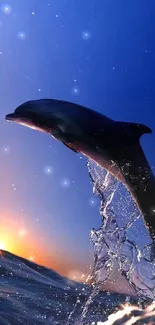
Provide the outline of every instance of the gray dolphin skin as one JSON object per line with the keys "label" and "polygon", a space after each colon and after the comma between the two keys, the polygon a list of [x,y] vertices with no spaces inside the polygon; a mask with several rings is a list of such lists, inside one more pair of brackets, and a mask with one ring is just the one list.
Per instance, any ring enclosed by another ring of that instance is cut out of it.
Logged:
{"label": "gray dolphin skin", "polygon": [[26,102],[18,107],[13,113],[6,116],[6,120],[15,122],[37,130],[51,134],[55,138],[60,141],[66,146],[75,152],[80,152],[87,157],[92,159],[115,176],[128,188],[137,204],[143,216],[146,226],[153,240],[155,233],[155,178],[148,163],[139,141],[141,136],[146,133],[152,133],[151,129],[145,125],[133,123],[115,121],[97,112],[79,105],[61,100],[51,99],[40,99]]}

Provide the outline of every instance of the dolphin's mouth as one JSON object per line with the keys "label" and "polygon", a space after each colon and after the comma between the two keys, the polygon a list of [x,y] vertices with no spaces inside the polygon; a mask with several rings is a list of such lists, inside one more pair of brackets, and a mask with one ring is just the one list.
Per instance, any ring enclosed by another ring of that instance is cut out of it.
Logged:
{"label": "dolphin's mouth", "polygon": [[17,118],[16,114],[14,113],[10,113],[12,114],[7,114],[5,118],[7,121],[12,121],[16,119],[14,118]]}
{"label": "dolphin's mouth", "polygon": [[13,113],[7,114],[5,118],[7,121],[12,121],[17,122],[21,120],[22,118],[26,119],[26,118],[25,114],[19,114],[15,112]]}
{"label": "dolphin's mouth", "polygon": [[5,118],[8,122],[15,122],[21,125],[23,125],[32,129],[37,130],[42,132],[47,131],[45,132],[51,133],[51,129],[43,126],[38,123],[37,124],[37,120],[35,121],[32,120],[34,119],[30,117],[24,112],[17,113],[15,112],[6,115]]}

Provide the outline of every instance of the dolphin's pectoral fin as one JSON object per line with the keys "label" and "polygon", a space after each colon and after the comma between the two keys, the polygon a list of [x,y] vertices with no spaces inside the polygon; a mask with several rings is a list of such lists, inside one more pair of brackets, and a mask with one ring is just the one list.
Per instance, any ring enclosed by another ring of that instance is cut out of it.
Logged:
{"label": "dolphin's pectoral fin", "polygon": [[67,133],[63,134],[63,132],[57,129],[58,130],[54,130],[52,134],[52,136],[61,142],[68,148],[72,150],[73,152],[78,153],[77,149],[76,151],[76,146],[70,141],[69,140],[70,136]]}
{"label": "dolphin's pectoral fin", "polygon": [[78,153],[77,149],[76,151],[76,146],[70,142],[68,143],[64,143],[63,141],[63,143],[67,148],[71,149],[74,153]]}
{"label": "dolphin's pectoral fin", "polygon": [[67,140],[67,134],[65,134],[58,128],[56,128],[52,131],[51,136],[53,137],[61,142],[65,143]]}

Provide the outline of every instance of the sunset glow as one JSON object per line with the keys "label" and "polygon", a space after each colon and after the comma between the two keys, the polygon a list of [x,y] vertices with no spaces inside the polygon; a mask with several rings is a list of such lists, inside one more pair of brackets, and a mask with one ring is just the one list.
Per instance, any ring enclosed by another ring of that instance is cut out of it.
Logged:
{"label": "sunset glow", "polygon": [[2,242],[0,240],[0,250],[6,250],[6,245]]}
{"label": "sunset glow", "polygon": [[56,271],[61,274],[80,281],[83,272],[83,268],[79,271],[78,262],[79,261],[75,261],[73,257],[66,259],[66,265],[64,265],[63,260],[63,251],[60,250],[58,255],[54,245],[50,245],[46,236],[44,238],[42,229],[38,228],[34,224],[27,221],[28,216],[22,214],[17,216],[9,216],[9,213],[4,211],[3,213],[1,212],[0,237],[0,250],[4,250],[14,254],[21,257],[25,258],[30,261],[50,268]]}
{"label": "sunset glow", "polygon": [[[6,214],[5,215],[5,219],[1,217],[0,234],[0,250],[5,250],[22,257],[32,260],[34,260],[34,256],[38,257],[36,262],[41,263],[43,253],[41,248],[39,244],[40,240],[39,239],[39,231],[35,230],[33,225],[27,225],[27,227],[23,226],[26,225],[26,220],[24,223],[23,218],[23,216],[16,216],[16,218],[13,216],[11,217]],[[21,228],[21,224],[23,225]]]}
{"label": "sunset glow", "polygon": [[25,229],[20,229],[19,232],[19,236],[23,237],[27,234],[27,230]]}

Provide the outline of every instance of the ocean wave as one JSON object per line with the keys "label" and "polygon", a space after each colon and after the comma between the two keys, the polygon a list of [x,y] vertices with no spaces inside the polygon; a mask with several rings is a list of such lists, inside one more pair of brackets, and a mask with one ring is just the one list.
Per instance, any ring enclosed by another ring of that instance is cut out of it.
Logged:
{"label": "ocean wave", "polygon": [[[1,288],[0,293],[0,325],[16,325],[20,324],[27,325],[64,325],[79,324],[81,317],[83,311],[92,292],[93,288],[92,287],[81,283],[77,283],[59,275],[59,274],[52,270],[34,263],[23,258],[17,256],[8,252],[2,251],[0,258],[0,284]],[[119,305],[125,303],[127,298],[133,303],[135,302],[135,298],[120,294],[105,292],[99,292],[88,306],[87,312],[81,323],[84,324],[90,324],[100,321],[105,322],[109,314],[113,312]]]}

